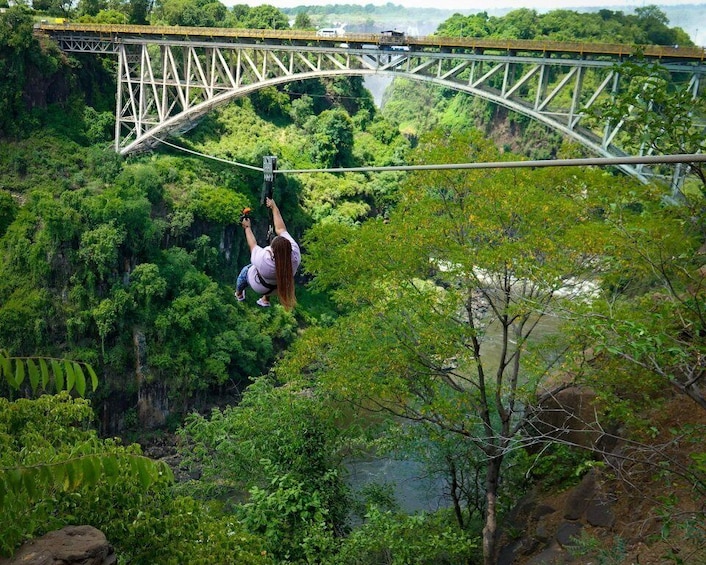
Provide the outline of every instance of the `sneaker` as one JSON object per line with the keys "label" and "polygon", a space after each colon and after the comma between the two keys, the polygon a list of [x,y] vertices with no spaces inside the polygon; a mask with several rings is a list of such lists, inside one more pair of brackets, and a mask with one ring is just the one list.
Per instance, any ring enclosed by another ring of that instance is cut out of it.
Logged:
{"label": "sneaker", "polygon": [[259,299],[258,299],[256,303],[260,306],[263,307],[269,307],[270,305],[269,301],[265,301],[264,297]]}
{"label": "sneaker", "polygon": [[236,291],[235,290],[234,294],[237,300],[241,302],[245,300],[245,289],[244,291],[243,289],[242,294],[238,295],[240,294]]}

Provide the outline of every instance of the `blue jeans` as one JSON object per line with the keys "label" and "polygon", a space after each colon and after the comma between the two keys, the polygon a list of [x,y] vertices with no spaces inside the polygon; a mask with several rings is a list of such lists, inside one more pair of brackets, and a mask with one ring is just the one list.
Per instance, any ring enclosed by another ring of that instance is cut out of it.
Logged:
{"label": "blue jeans", "polygon": [[252,266],[249,264],[242,269],[237,278],[236,285],[236,290],[239,294],[243,291],[249,286],[247,277],[249,268]]}

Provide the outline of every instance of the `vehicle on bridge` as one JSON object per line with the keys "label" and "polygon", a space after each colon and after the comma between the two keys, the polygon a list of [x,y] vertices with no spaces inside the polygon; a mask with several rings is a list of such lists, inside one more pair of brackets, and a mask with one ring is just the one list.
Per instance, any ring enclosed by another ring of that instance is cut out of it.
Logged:
{"label": "vehicle on bridge", "polygon": [[[381,49],[392,50],[407,50],[410,48],[405,43],[406,38],[405,33],[395,30],[385,30],[380,32],[379,43]],[[402,48],[406,47],[406,49]]]}
{"label": "vehicle on bridge", "polygon": [[344,28],[340,27],[338,28],[321,28],[317,30],[316,35],[318,37],[340,37],[345,35],[345,31]]}

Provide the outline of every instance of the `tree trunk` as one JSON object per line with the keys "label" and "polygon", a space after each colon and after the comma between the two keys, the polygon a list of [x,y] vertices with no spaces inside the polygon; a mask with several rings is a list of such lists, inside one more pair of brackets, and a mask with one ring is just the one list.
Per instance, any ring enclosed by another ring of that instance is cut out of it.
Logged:
{"label": "tree trunk", "polygon": [[502,461],[502,457],[495,457],[490,459],[486,472],[486,493],[485,525],[483,529],[482,545],[483,553],[483,561],[484,565],[495,565],[496,542],[497,526],[497,494],[499,474]]}
{"label": "tree trunk", "polygon": [[451,476],[451,483],[450,488],[453,504],[454,511],[458,524],[461,529],[465,528],[461,503],[459,495],[459,483],[457,477],[457,471],[456,466],[453,460],[449,457],[448,461],[449,467],[449,472]]}

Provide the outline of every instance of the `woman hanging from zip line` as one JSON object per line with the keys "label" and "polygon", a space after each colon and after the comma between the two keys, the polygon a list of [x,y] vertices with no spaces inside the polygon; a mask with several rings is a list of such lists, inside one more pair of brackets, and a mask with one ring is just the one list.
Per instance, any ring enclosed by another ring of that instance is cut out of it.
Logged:
{"label": "woman hanging from zip line", "polygon": [[287,310],[291,310],[296,304],[294,281],[294,275],[300,263],[301,258],[299,246],[288,232],[277,205],[273,199],[268,197],[265,201],[266,206],[271,209],[274,228],[276,235],[268,246],[264,247],[259,246],[252,231],[250,218],[246,215],[241,221],[251,253],[250,263],[243,268],[237,278],[235,295],[238,301],[245,301],[245,289],[249,287],[258,294],[262,295],[256,302],[261,307],[270,307],[270,296],[275,290],[281,303]]}

